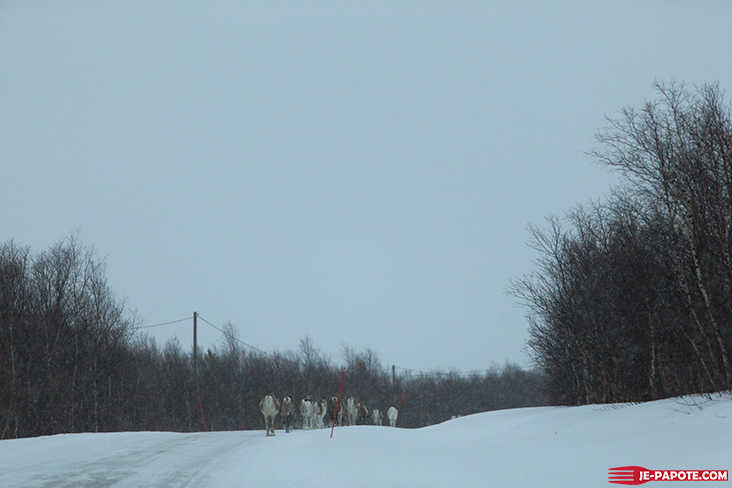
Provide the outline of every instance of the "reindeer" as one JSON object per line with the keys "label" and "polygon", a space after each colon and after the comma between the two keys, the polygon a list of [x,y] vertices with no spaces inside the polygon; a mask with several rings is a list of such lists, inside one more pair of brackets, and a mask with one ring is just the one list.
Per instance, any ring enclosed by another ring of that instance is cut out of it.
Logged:
{"label": "reindeer", "polygon": [[350,426],[355,425],[358,414],[358,406],[359,404],[355,397],[349,397],[346,403],[346,408],[345,408],[347,416],[348,424]]}
{"label": "reindeer", "polygon": [[390,425],[390,427],[395,427],[398,415],[398,411],[395,407],[391,406],[387,411],[387,417],[389,421]]}
{"label": "reindeer", "polygon": [[327,405],[325,401],[321,400],[313,400],[313,429],[320,429],[324,428],[324,417],[327,413]]}
{"label": "reindeer", "polygon": [[301,401],[300,408],[300,412],[303,418],[303,430],[311,430],[313,427],[313,420],[314,406],[309,396]]}
{"label": "reindeer", "polygon": [[344,399],[339,401],[338,407],[337,418],[337,426],[343,426],[347,425],[348,418],[347,409],[347,401]]}
{"label": "reindeer", "polygon": [[266,436],[275,436],[275,425],[274,427],[275,418],[280,409],[280,404],[277,398],[271,394],[267,394],[260,402],[259,407],[264,417]]}
{"label": "reindeer", "polygon": [[[335,396],[331,396],[327,402],[327,413],[330,423],[333,424],[337,414],[339,417],[340,415],[341,406],[337,405],[339,399]],[[335,411],[338,410],[338,412]]]}
{"label": "reindeer", "polygon": [[379,409],[374,409],[372,413],[372,418],[374,426],[375,425],[382,425],[382,414]]}
{"label": "reindeer", "polygon": [[292,430],[292,418],[295,408],[294,402],[292,400],[289,396],[285,396],[281,403],[280,413],[282,416],[285,433],[290,433]]}
{"label": "reindeer", "polygon": [[364,402],[359,402],[357,409],[357,416],[356,421],[357,425],[364,425],[367,423],[370,413],[368,408]]}

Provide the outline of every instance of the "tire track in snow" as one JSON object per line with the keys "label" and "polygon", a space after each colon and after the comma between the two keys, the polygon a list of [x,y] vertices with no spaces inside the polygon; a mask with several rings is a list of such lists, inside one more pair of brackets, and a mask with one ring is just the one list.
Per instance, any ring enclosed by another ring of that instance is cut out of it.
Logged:
{"label": "tire track in snow", "polygon": [[234,451],[238,451],[244,444],[251,442],[255,437],[251,435],[239,435],[233,432],[225,434],[213,434],[197,437],[196,441],[208,440],[208,437],[214,436],[219,437],[216,441],[205,445],[192,445],[195,452],[184,453],[185,459],[174,458],[184,466],[182,468],[175,467],[160,474],[162,478],[151,486],[148,479],[146,484],[140,486],[150,486],[157,488],[184,488],[190,486],[206,486],[219,465],[223,463],[232,456]]}
{"label": "tire track in snow", "polygon": [[218,467],[237,452],[244,445],[252,441],[256,437],[250,432],[228,432],[224,433],[194,434],[183,435],[176,446],[164,450],[156,459],[148,461],[137,467],[134,473],[112,486],[119,488],[148,487],[161,488],[178,488],[207,486],[214,475]]}

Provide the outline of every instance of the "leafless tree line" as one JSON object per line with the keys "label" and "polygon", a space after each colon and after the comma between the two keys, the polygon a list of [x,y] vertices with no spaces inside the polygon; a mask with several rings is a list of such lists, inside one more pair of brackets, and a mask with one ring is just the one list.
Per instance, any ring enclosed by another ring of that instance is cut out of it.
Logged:
{"label": "leafless tree line", "polygon": [[297,351],[265,353],[249,350],[237,339],[235,329],[227,324],[220,345],[198,355],[198,379],[194,378],[193,355],[172,338],[160,347],[153,338],[138,331],[138,322],[123,300],[116,297],[107,281],[105,266],[94,250],[84,247],[76,234],[37,254],[13,241],[0,244],[0,439],[61,433],[146,430],[203,431],[203,414],[209,429],[263,429],[257,402],[267,393],[296,398],[326,398],[337,393],[343,365],[346,369],[342,395],[357,397],[371,408],[385,409],[397,404],[406,389],[399,426],[414,427],[449,419],[453,415],[500,408],[541,404],[544,400],[540,374],[509,365],[467,378],[451,373],[400,375],[394,379],[373,350],[358,351],[349,347],[343,347],[343,364],[337,364],[318,350],[308,336],[302,340]]}
{"label": "leafless tree line", "polygon": [[564,219],[550,218],[545,228],[531,227],[531,244],[539,253],[538,270],[513,282],[510,292],[528,307],[531,327],[529,345],[533,359],[545,374],[552,403],[569,404],[646,400],[690,393],[732,389],[732,235],[732,121],[730,107],[717,83],[691,88],[674,83],[656,85],[658,98],[639,109],[627,108],[596,136],[598,147],[592,154],[597,161],[620,173],[624,184],[604,202],[574,208]]}
{"label": "leafless tree line", "polygon": [[[337,363],[319,351],[308,336],[302,339],[297,350],[264,354],[248,350],[238,342],[234,329],[227,325],[222,345],[206,352],[199,363],[199,393],[208,427],[218,430],[245,429],[263,429],[262,416],[258,408],[259,399],[270,392],[279,398],[289,396],[298,402],[302,398],[325,399],[337,395],[343,367],[345,371],[341,398],[355,397],[370,409],[377,408],[384,412],[391,406],[397,406],[404,395],[399,420],[399,427],[411,428],[434,424],[456,416],[497,409],[541,405],[546,404],[542,375],[510,364],[466,377],[456,372],[404,373],[392,377],[391,371],[383,365],[372,348],[360,351],[344,345],[342,353],[342,363]],[[176,412],[163,428],[174,430],[199,430],[202,422],[198,405],[191,405],[196,383],[189,374],[191,356],[184,354],[179,345],[169,342],[164,349],[164,355],[179,357],[179,373],[168,385],[170,389],[168,412]]]}
{"label": "leafless tree line", "polygon": [[75,235],[36,255],[31,255],[30,249],[11,241],[0,246],[0,438],[62,432],[97,431],[114,426],[122,429],[132,372],[125,367],[131,360],[129,346],[132,336],[132,323],[125,311],[125,304],[114,296],[108,285],[103,261],[98,259],[93,249],[85,249]]}

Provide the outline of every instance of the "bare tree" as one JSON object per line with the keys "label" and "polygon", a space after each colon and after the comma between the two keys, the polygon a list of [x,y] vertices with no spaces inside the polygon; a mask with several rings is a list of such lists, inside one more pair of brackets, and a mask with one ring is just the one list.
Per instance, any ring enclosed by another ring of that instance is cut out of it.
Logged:
{"label": "bare tree", "polygon": [[640,197],[645,198],[664,211],[670,235],[679,236],[670,255],[677,270],[677,282],[696,330],[687,332],[691,345],[701,340],[705,350],[698,350],[699,362],[711,365],[710,378],[716,388],[732,388],[732,368],[729,352],[731,333],[727,325],[732,314],[732,250],[730,236],[732,224],[732,125],[729,106],[717,84],[705,85],[693,91],[680,84],[656,84],[660,99],[645,104],[642,110],[624,109],[619,120],[610,120],[610,126],[597,134],[602,147],[593,153],[599,161],[621,172]]}

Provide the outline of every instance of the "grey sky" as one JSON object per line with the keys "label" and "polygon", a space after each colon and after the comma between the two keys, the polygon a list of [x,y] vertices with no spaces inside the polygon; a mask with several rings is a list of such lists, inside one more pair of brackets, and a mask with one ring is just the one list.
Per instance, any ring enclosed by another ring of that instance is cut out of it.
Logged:
{"label": "grey sky", "polygon": [[[732,88],[732,3],[724,1],[490,2],[179,2],[5,2],[0,2],[0,242],[14,239],[39,251],[76,231],[106,259],[111,286],[148,325],[189,316],[195,310],[218,327],[231,320],[245,341],[268,351],[294,349],[307,333],[323,352],[340,361],[341,344],[374,348],[385,364],[418,369],[480,369],[508,360],[528,365],[523,349],[528,332],[523,313],[504,292],[509,280],[531,270],[534,253],[527,246],[526,225],[606,194],[616,178],[589,158],[594,133],[619,109],[653,97],[652,82],[676,80],[692,84],[718,80],[725,90]],[[177,335],[188,349],[192,328],[186,322],[149,330],[160,342]],[[204,348],[220,342],[222,334],[202,324],[199,335]]]}

